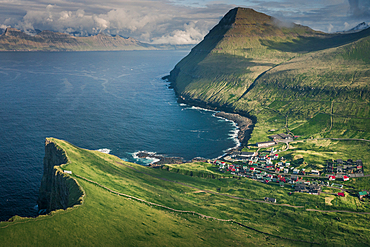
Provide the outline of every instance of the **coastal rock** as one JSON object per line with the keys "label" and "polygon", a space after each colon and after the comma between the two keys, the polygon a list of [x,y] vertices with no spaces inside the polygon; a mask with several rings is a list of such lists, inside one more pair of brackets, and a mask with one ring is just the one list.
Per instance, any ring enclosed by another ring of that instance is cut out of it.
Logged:
{"label": "coastal rock", "polygon": [[65,209],[77,204],[81,204],[82,200],[83,192],[76,180],[67,174],[64,173],[60,167],[60,165],[68,163],[68,159],[63,150],[57,146],[51,141],[47,139],[45,143],[44,171],[39,192],[38,204],[39,210],[43,210],[47,213],[59,209]]}
{"label": "coastal rock", "polygon": [[224,118],[232,121],[236,123],[239,130],[238,134],[238,138],[242,146],[247,144],[251,134],[253,127],[253,123],[251,119],[235,113],[227,113],[222,111],[215,114],[216,116]]}

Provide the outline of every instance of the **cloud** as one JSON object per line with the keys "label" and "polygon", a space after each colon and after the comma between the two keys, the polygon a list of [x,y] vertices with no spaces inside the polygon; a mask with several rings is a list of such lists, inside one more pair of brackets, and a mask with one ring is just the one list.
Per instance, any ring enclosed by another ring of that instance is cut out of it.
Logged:
{"label": "cloud", "polygon": [[0,1],[0,25],[12,26],[24,30],[36,29],[57,31],[80,36],[92,35],[102,32],[136,38],[144,42],[154,43],[185,44],[194,44],[200,41],[208,32],[231,9],[235,7],[234,2],[245,7],[249,7],[277,18],[276,25],[289,26],[292,22],[308,26],[316,30],[327,31],[337,31],[356,26],[360,22],[370,22],[370,0],[313,0],[309,1],[305,0],[221,0],[217,1],[204,0],[197,4],[189,0],[104,0],[78,0],[74,1],[60,0],[20,0]]}
{"label": "cloud", "polygon": [[334,27],[332,24],[329,24],[328,28],[328,32],[331,33]]}
{"label": "cloud", "polygon": [[358,0],[348,0],[350,8],[349,7],[349,12],[352,17],[357,19],[366,18],[370,18],[370,4],[368,0],[364,1]]}
{"label": "cloud", "polygon": [[200,42],[207,33],[208,32],[204,30],[200,30],[196,25],[196,22],[192,22],[188,24],[184,24],[184,30],[176,30],[171,33],[158,38],[154,38],[152,42],[154,44],[161,44],[165,43],[172,44],[195,44]]}
{"label": "cloud", "polygon": [[211,4],[204,7],[190,7],[179,5],[174,5],[165,0],[163,1],[125,1],[121,4],[115,4],[107,2],[106,6],[100,6],[92,0],[90,5],[84,6],[80,5],[74,6],[66,6],[64,0],[59,0],[57,4],[49,4],[41,8],[38,6],[29,10],[17,20],[13,19],[6,24],[22,30],[31,30],[36,29],[57,31],[72,34],[78,36],[92,35],[102,32],[132,37],[144,42],[155,43],[161,42],[171,44],[194,44],[200,41],[228,10],[235,6],[226,4]]}

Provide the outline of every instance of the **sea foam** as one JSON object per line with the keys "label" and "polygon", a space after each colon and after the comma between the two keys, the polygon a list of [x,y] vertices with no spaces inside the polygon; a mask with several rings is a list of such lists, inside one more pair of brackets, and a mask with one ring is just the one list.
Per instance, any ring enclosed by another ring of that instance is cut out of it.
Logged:
{"label": "sea foam", "polygon": [[95,150],[97,151],[108,154],[112,151],[111,150],[106,148],[102,148],[102,149]]}

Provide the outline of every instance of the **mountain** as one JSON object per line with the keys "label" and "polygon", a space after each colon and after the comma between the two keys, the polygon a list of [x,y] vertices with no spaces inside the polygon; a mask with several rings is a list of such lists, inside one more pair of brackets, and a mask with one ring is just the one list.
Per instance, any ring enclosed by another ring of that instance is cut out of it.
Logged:
{"label": "mountain", "polygon": [[75,37],[67,34],[45,30],[40,32],[38,31],[32,34],[36,35],[30,35],[14,28],[7,28],[0,36],[0,51],[86,51],[93,50],[91,51],[100,50],[145,50],[152,49],[150,50],[158,49],[158,46],[146,44],[132,38],[124,38],[120,36],[114,36],[106,35],[101,33],[95,36],[83,37]]}
{"label": "mountain", "polygon": [[181,101],[197,105],[241,113],[254,119],[255,127],[250,142],[268,140],[268,129],[282,129],[295,135],[322,137],[335,137],[370,138],[370,107],[369,103],[370,95],[369,85],[370,75],[370,29],[348,34],[331,34],[315,31],[307,27],[291,23],[284,23],[270,16],[245,8],[236,8],[229,11],[224,17],[188,55],[178,63],[167,78]]}
{"label": "mountain", "polygon": [[366,29],[368,29],[370,27],[367,23],[363,22],[359,24],[353,28],[347,31],[349,32],[353,32],[360,31]]}

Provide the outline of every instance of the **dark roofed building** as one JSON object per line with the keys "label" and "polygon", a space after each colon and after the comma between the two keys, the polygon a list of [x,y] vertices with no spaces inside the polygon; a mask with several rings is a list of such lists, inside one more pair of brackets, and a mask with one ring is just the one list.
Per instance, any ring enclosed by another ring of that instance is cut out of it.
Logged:
{"label": "dark roofed building", "polygon": [[265,197],[264,199],[266,202],[275,203],[276,203],[276,199],[274,198]]}
{"label": "dark roofed building", "polygon": [[269,138],[271,138],[273,140],[287,140],[292,139],[292,136],[288,134],[282,133],[278,134],[277,134],[269,136]]}

